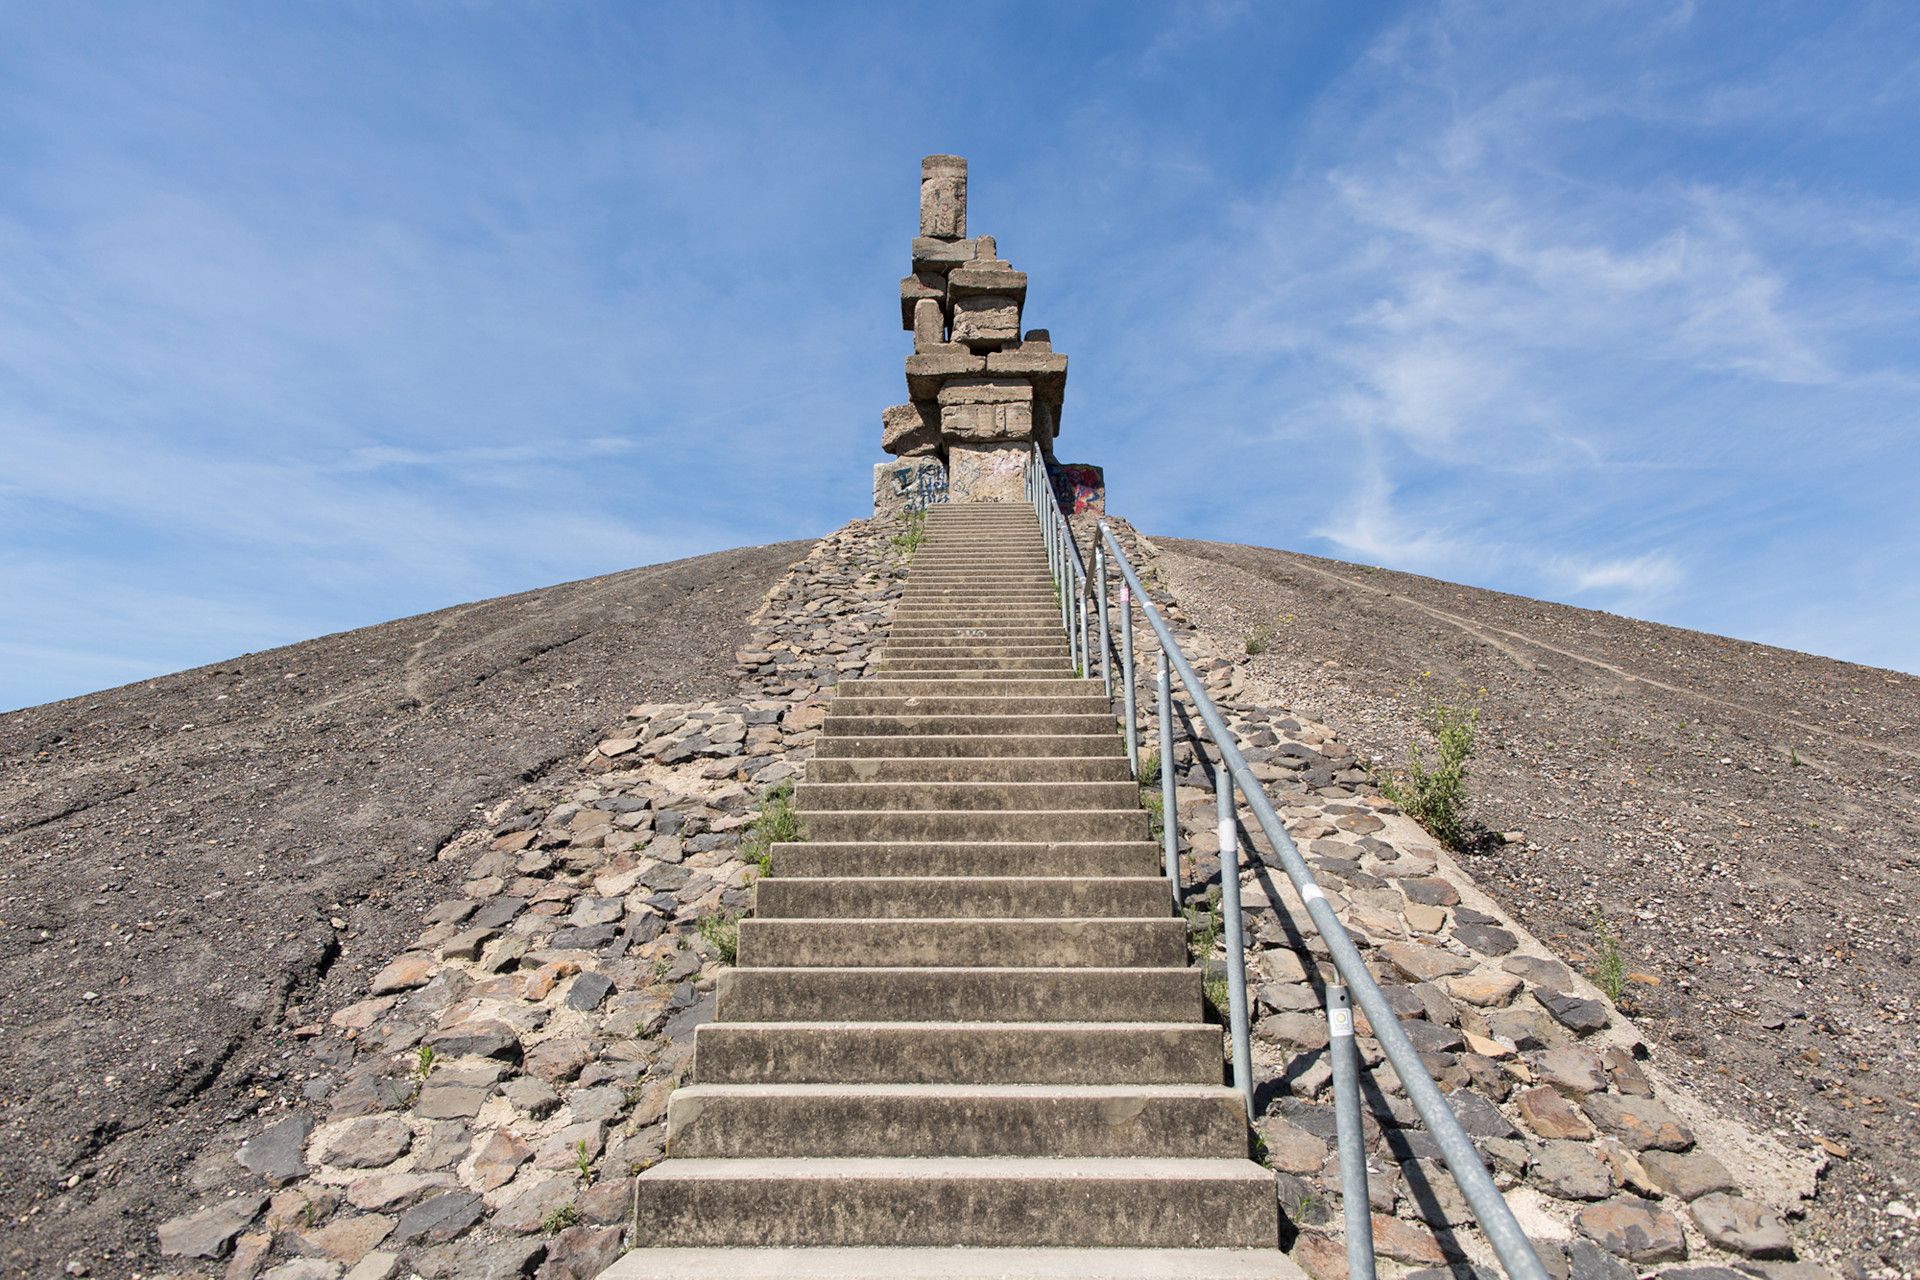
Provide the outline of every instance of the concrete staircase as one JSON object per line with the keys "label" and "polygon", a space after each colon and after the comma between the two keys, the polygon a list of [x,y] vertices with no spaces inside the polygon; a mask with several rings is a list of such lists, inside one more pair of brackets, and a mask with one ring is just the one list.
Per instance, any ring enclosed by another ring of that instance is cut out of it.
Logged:
{"label": "concrete staircase", "polygon": [[1203,1021],[1202,992],[1107,698],[1072,669],[1035,516],[1024,506],[981,504],[934,507],[874,677],[841,684],[796,801],[805,839],[774,847],[774,875],[759,882],[754,918],[741,922],[737,966],[722,976],[716,1020],[698,1030],[694,1080],[670,1099],[668,1157],[639,1178],[634,1250],[607,1274],[619,1277],[796,1276],[1270,1277],[1299,1275],[1279,1249],[1274,1178],[1250,1158],[1243,1102],[1223,1081],[1220,1029]]}

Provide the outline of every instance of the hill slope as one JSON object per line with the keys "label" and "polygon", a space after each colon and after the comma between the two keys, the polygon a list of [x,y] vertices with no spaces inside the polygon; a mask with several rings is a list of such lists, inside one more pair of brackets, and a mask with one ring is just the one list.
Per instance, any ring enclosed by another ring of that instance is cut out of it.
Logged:
{"label": "hill slope", "polygon": [[584,748],[632,702],[712,698],[733,687],[733,650],[766,590],[810,544],[790,543],[725,552],[453,608],[0,716],[0,1213],[0,1272],[50,1274],[69,1256],[98,1257],[150,1236],[157,1209],[185,1200],[190,1158],[217,1122],[250,1109],[249,1081],[278,1072],[275,1030],[354,996],[417,928],[417,913],[459,877],[433,857],[489,801]]}
{"label": "hill slope", "polygon": [[[1263,695],[1340,729],[1359,754],[1396,767],[1404,761],[1423,677],[1444,698],[1482,702],[1481,741],[1470,786],[1480,819],[1494,832],[1525,831],[1519,843],[1488,842],[1465,866],[1536,933],[1576,960],[1590,944],[1596,911],[1612,923],[1630,967],[1660,981],[1629,988],[1641,1025],[1694,1066],[1693,1083],[1769,1127],[1825,1140],[1836,1159],[1812,1225],[1844,1257],[1900,1227],[1880,1206],[1912,1196],[1920,1174],[1920,1072],[1914,1032],[1916,930],[1907,900],[1920,853],[1920,678],[1410,575],[1260,548],[1160,538],[1161,567],[1192,618],[1234,652],[1254,627],[1272,627],[1272,646],[1243,669]],[[1903,1268],[1920,1261],[1911,1241],[1889,1247]]]}

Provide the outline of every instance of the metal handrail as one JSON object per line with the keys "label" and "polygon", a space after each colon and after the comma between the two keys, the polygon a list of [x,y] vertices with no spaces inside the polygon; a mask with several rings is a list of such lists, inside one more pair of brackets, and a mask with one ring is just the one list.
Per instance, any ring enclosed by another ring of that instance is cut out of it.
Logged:
{"label": "metal handrail", "polygon": [[1067,632],[1072,659],[1077,671],[1083,676],[1088,675],[1087,573],[1070,528],[1061,512],[1047,476],[1044,457],[1037,443],[1033,447],[1033,465],[1027,468],[1027,495],[1040,521],[1051,572],[1059,594],[1063,629]]}
{"label": "metal handrail", "polygon": [[1521,1280],[1548,1280],[1544,1267],[1345,929],[1286,830],[1209,695],[1155,607],[1105,520],[1096,547],[1103,666],[1113,642],[1105,602],[1104,546],[1122,576],[1121,654],[1130,748],[1134,740],[1131,596],[1136,597],[1160,644],[1160,758],[1170,874],[1180,897],[1171,777],[1172,738],[1168,666],[1178,675],[1221,759],[1214,770],[1219,827],[1222,907],[1225,918],[1235,1082],[1247,1100],[1249,1121],[1255,1114],[1247,1031],[1243,928],[1234,788],[1237,783],[1323,940],[1341,980],[1327,985],[1327,1003],[1350,1278],[1368,1280],[1375,1274],[1351,1001],[1359,1003],[1378,1042],[1508,1274]]}

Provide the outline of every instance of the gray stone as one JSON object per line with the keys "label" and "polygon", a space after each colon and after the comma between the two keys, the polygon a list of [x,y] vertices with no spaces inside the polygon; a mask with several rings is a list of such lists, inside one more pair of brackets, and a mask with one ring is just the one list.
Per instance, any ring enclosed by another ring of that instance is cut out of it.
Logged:
{"label": "gray stone", "polygon": [[340,1280],[343,1269],[340,1263],[316,1258],[295,1258],[275,1266],[260,1275],[260,1280]]}
{"label": "gray stone", "polygon": [[1636,1152],[1654,1149],[1677,1152],[1690,1148],[1695,1140],[1693,1134],[1670,1109],[1655,1099],[1596,1093],[1583,1099],[1583,1107],[1598,1126],[1617,1137]]}
{"label": "gray stone", "polygon": [[1417,943],[1391,943],[1381,948],[1381,952],[1394,967],[1414,981],[1430,981],[1447,976],[1464,973],[1475,967],[1473,961],[1440,948]]}
{"label": "gray stone", "polygon": [[1684,1229],[1679,1219],[1670,1212],[1631,1196],[1622,1196],[1586,1206],[1575,1216],[1575,1227],[1614,1256],[1641,1263],[1679,1260],[1688,1256]]}
{"label": "gray stone", "polygon": [[493,1092],[492,1086],[471,1086],[430,1080],[422,1089],[415,1108],[417,1115],[432,1119],[463,1119],[475,1116]]}
{"label": "gray stone", "polygon": [[406,1152],[412,1142],[411,1128],[402,1120],[391,1113],[351,1120],[324,1140],[315,1153],[324,1163],[350,1168],[373,1168],[390,1164]]}
{"label": "gray stone", "polygon": [[1599,1200],[1611,1195],[1614,1190],[1613,1177],[1607,1164],[1595,1156],[1588,1144],[1572,1141],[1547,1142],[1535,1155],[1528,1173],[1529,1179],[1549,1194],[1562,1199],[1579,1200]]}
{"label": "gray stone", "polygon": [[1524,955],[1508,957],[1503,963],[1503,968],[1532,984],[1558,990],[1563,989],[1572,982],[1572,972],[1559,961]]}
{"label": "gray stone", "polygon": [[535,1280],[587,1280],[600,1274],[621,1252],[623,1228],[615,1225],[601,1226],[578,1225],[559,1232],[549,1243],[547,1256]]}
{"label": "gray stone", "polygon": [[1562,1093],[1575,1096],[1603,1092],[1607,1086],[1607,1077],[1599,1054],[1589,1047],[1574,1045],[1535,1053],[1528,1056],[1528,1063],[1540,1083],[1550,1086]]}
{"label": "gray stone", "polygon": [[952,317],[951,328],[954,341],[978,350],[992,349],[1018,339],[1022,307],[1016,299],[1000,295],[981,295],[955,299],[952,303]]}
{"label": "gray stone", "polygon": [[260,1194],[241,1194],[197,1211],[162,1223],[158,1229],[159,1250],[164,1256],[182,1257],[219,1258],[226,1254],[234,1238],[250,1224],[267,1202],[267,1196]]}
{"label": "gray stone", "polygon": [[1767,1207],[1736,1195],[1713,1191],[1694,1200],[1689,1208],[1708,1241],[1719,1247],[1752,1258],[1784,1258],[1793,1255],[1792,1240],[1782,1220]]}
{"label": "gray stone", "polygon": [[305,1142],[313,1127],[312,1118],[303,1113],[289,1116],[269,1126],[242,1144],[237,1155],[240,1164],[262,1177],[273,1187],[283,1186],[306,1175],[308,1168],[304,1158]]}
{"label": "gray stone", "polygon": [[1494,1104],[1471,1090],[1456,1090],[1447,1100],[1461,1126],[1469,1136],[1484,1138],[1518,1138],[1521,1133]]}
{"label": "gray stone", "polygon": [[1569,1280],[1634,1280],[1634,1272],[1591,1241],[1577,1240],[1568,1245],[1566,1253],[1569,1269]]}
{"label": "gray stone", "polygon": [[1661,1190],[1680,1199],[1690,1201],[1714,1192],[1738,1192],[1738,1187],[1729,1171],[1719,1160],[1702,1151],[1675,1153],[1655,1149],[1643,1152],[1639,1159],[1650,1181]]}
{"label": "gray stone", "polygon": [[1454,937],[1478,953],[1491,956],[1504,955],[1513,950],[1517,943],[1517,937],[1506,929],[1483,925],[1456,923],[1452,933]]}
{"label": "gray stone", "polygon": [[1560,992],[1542,989],[1535,992],[1535,998],[1554,1019],[1578,1034],[1584,1035],[1606,1028],[1610,1019],[1605,1005],[1596,1000],[1575,996]]}
{"label": "gray stone", "polygon": [[565,1002],[568,1008],[581,1011],[590,1011],[598,1007],[613,988],[613,983],[602,974],[587,970],[576,977],[568,992]]}
{"label": "gray stone", "polygon": [[430,1243],[444,1243],[455,1238],[477,1223],[486,1213],[479,1197],[463,1192],[446,1192],[423,1201],[403,1214],[395,1225],[391,1238],[397,1245],[424,1241]]}
{"label": "gray stone", "polygon": [[1454,906],[1460,901],[1457,889],[1447,880],[1437,877],[1422,877],[1398,880],[1398,885],[1410,901],[1424,905],[1440,907]]}
{"label": "gray stone", "polygon": [[426,1040],[438,1055],[448,1057],[477,1056],[517,1062],[521,1055],[520,1041],[512,1028],[504,1022],[491,1019],[471,1019],[431,1033]]}
{"label": "gray stone", "polygon": [[[891,406],[882,413],[882,450],[897,456],[933,456],[938,454],[941,440],[938,407],[926,401],[919,401],[908,404]],[[938,315],[938,306],[928,304],[934,314]]]}

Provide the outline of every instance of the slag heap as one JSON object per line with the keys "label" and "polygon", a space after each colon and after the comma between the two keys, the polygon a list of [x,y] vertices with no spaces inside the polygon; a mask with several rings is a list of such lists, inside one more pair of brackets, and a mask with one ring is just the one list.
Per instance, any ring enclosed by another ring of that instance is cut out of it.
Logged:
{"label": "slag heap", "polygon": [[1020,500],[1024,497],[1024,472],[1037,441],[1053,472],[1053,444],[1059,432],[1068,357],[1053,351],[1046,329],[1021,330],[1028,277],[999,256],[992,236],[967,236],[967,161],[959,156],[933,155],[922,160],[919,236],[912,243],[912,274],[901,280],[900,301],[903,327],[913,334],[913,352],[904,363],[910,403],[884,410],[882,447],[905,461],[876,468],[876,508],[914,508],[946,496],[955,501]]}

